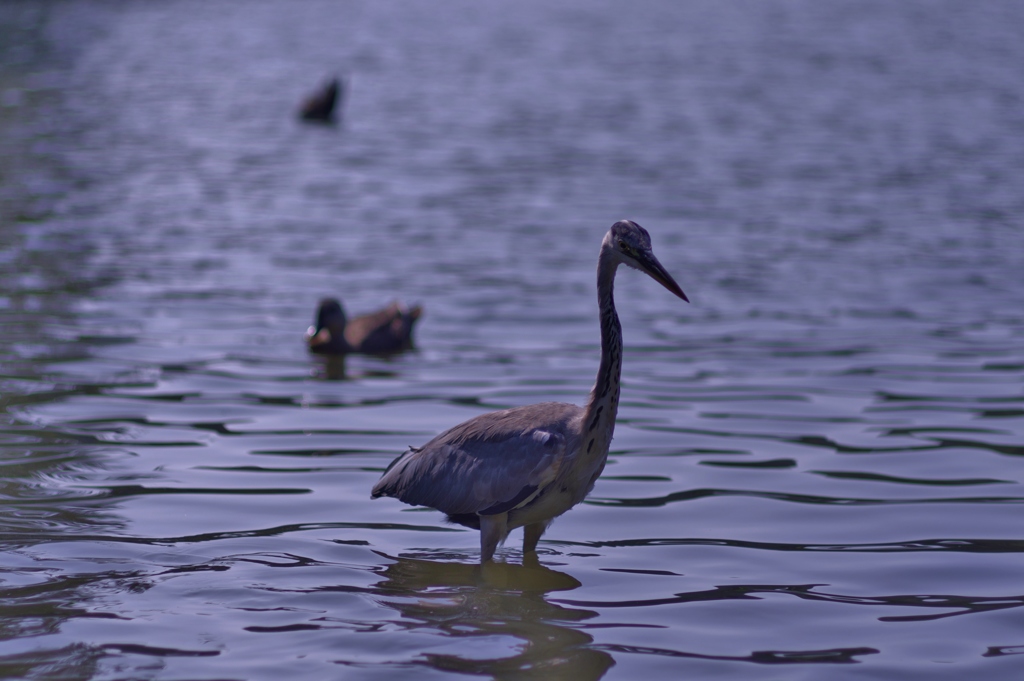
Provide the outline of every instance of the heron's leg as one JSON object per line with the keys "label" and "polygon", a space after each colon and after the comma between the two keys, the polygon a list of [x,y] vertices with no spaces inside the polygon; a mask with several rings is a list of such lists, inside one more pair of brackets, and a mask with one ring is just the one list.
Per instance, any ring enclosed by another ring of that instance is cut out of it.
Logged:
{"label": "heron's leg", "polygon": [[524,533],[523,552],[524,554],[535,551],[540,538],[548,526],[549,522],[539,522],[524,526]]}
{"label": "heron's leg", "polygon": [[503,543],[507,535],[507,513],[489,515],[480,515],[481,549],[481,563],[492,560],[495,551],[498,546]]}

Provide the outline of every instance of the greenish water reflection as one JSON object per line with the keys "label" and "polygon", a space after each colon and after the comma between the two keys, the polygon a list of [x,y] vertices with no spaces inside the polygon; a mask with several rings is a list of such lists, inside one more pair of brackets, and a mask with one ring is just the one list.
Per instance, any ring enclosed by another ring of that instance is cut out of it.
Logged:
{"label": "greenish water reflection", "polygon": [[[386,579],[375,585],[383,597],[382,602],[412,621],[411,628],[425,627],[444,636],[467,639],[467,655],[424,653],[421,658],[422,664],[441,670],[505,679],[570,678],[582,681],[599,678],[615,663],[610,654],[590,647],[594,638],[572,625],[597,616],[595,611],[565,607],[548,601],[547,594],[575,590],[581,583],[571,576],[540,564],[535,555],[525,557],[524,564],[496,563],[482,565],[399,557],[382,572]],[[505,636],[520,641],[515,654],[504,656],[473,656],[475,640],[484,637],[491,639]]]}

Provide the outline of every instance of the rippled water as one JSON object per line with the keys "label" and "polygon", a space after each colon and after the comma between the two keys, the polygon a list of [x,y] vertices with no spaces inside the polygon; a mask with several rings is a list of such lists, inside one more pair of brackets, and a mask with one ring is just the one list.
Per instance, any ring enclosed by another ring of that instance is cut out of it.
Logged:
{"label": "rippled water", "polygon": [[[1020,678],[1024,651],[1024,492],[1024,180],[1024,12],[1017,2],[292,3],[267,2],[44,2],[0,4],[0,676],[30,678],[536,678],[909,679]],[[589,500],[553,524],[536,560],[522,557],[514,534],[497,565],[478,567],[478,534],[445,523],[439,513],[368,498],[370,487],[394,455],[483,410],[549,400],[584,401],[599,360],[593,266],[604,230],[622,216],[648,227],[658,256],[692,299],[688,307],[644,277],[624,272],[616,293],[626,338],[623,402],[610,461]],[[301,337],[321,295],[339,295],[356,314],[396,298],[425,305],[416,351],[393,359],[350,357],[342,380],[305,352]],[[334,72],[350,84],[339,127],[303,126],[293,116],[300,99]]]}

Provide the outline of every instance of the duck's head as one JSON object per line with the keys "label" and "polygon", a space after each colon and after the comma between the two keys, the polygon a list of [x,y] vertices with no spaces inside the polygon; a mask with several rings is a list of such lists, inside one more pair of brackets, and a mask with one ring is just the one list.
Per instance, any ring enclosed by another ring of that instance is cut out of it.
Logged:
{"label": "duck's head", "polygon": [[331,298],[326,298],[320,301],[314,325],[309,327],[306,333],[306,340],[311,352],[343,352],[347,350],[347,344],[344,338],[344,330],[347,323],[347,318],[339,300]]}

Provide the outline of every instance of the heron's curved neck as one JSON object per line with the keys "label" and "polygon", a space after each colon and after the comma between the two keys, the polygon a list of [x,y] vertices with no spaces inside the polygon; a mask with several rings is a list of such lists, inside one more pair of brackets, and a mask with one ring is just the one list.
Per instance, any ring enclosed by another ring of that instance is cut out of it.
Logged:
{"label": "heron's curved neck", "polygon": [[606,452],[613,433],[619,398],[622,354],[622,333],[613,298],[613,286],[615,273],[618,265],[609,249],[603,248],[599,257],[597,282],[601,337],[601,361],[595,384],[584,411],[584,446],[592,439],[596,439],[604,446],[595,448],[595,452],[602,450]]}

